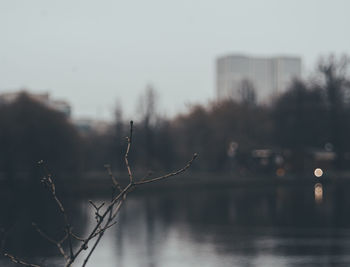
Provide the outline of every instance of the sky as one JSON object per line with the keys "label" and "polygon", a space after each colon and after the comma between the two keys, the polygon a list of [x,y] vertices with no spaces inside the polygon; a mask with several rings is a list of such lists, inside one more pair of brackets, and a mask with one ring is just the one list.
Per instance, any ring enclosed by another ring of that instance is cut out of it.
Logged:
{"label": "sky", "polygon": [[346,0],[192,0],[149,0],[145,1],[95,0],[0,0],[0,93],[15,91],[21,88],[27,88],[34,92],[49,92],[53,98],[64,99],[72,104],[74,118],[89,117],[95,119],[112,120],[117,102],[123,108],[125,118],[137,118],[139,98],[149,84],[158,92],[159,111],[162,115],[173,116],[179,112],[185,112],[190,105],[200,103],[205,104],[215,98],[215,61],[218,56],[233,53],[241,53],[260,56],[281,55],[301,56],[305,73],[312,71],[319,57],[330,53],[341,54],[350,54],[350,35],[348,31],[350,24],[350,1]]}

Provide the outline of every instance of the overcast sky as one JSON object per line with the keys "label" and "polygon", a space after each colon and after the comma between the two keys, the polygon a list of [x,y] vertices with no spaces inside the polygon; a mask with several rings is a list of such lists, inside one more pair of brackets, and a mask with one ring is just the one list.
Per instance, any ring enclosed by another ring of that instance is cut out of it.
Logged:
{"label": "overcast sky", "polygon": [[240,52],[248,54],[268,56],[278,54],[301,55],[306,71],[311,70],[320,55],[332,52],[338,54],[345,53],[350,54],[350,1],[346,0],[202,0],[195,1],[187,0],[129,0],[125,1],[113,0],[58,0],[0,0],[0,92],[16,90],[25,87],[37,92],[49,91],[53,97],[66,99],[72,104],[74,117],[112,118],[115,105],[119,98],[127,118],[136,117],[138,98],[148,84],[152,84],[159,93],[160,111],[169,115],[182,111],[191,103],[204,103],[215,97],[215,58],[220,55]]}

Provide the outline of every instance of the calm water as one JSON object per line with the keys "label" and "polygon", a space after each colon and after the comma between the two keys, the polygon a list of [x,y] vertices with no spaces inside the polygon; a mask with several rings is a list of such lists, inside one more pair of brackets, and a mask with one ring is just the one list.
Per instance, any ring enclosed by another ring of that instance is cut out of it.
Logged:
{"label": "calm water", "polygon": [[[130,267],[139,266],[151,267],[234,266],[240,267],[307,266],[350,266],[350,198],[348,186],[312,185],[308,186],[247,187],[237,188],[182,190],[171,190],[132,192],[119,216],[117,225],[106,233],[103,240],[91,259],[89,266],[107,267],[122,266]],[[73,201],[71,214],[74,218],[75,228],[86,234],[93,225],[93,211],[84,199]],[[27,253],[27,257],[44,253],[46,260],[36,259],[53,267],[59,258],[55,256],[55,250],[41,248],[52,245],[45,243],[38,244],[39,250]],[[16,248],[16,243],[36,245],[40,241],[28,242],[23,238],[34,238],[33,236],[9,237],[10,248],[21,254],[25,249]],[[0,266],[13,266],[2,260]],[[106,199],[95,199],[97,203]]]}

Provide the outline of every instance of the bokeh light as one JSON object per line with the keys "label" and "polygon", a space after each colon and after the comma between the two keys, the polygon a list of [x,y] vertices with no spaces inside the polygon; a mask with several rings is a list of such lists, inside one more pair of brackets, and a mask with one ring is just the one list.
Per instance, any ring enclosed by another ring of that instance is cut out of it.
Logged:
{"label": "bokeh light", "polygon": [[315,201],[317,204],[321,203],[323,200],[323,187],[321,183],[316,183],[314,187],[314,191]]}
{"label": "bokeh light", "polygon": [[285,169],[283,168],[278,168],[276,171],[276,175],[279,177],[283,177],[285,174]]}
{"label": "bokeh light", "polygon": [[314,175],[319,178],[320,177],[323,175],[323,170],[320,168],[316,168],[314,171]]}

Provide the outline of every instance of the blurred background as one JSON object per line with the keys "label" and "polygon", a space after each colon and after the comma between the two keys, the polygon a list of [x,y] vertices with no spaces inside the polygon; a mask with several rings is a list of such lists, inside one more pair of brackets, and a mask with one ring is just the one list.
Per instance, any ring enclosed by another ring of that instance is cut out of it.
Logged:
{"label": "blurred background", "polygon": [[[347,33],[349,2],[345,0],[195,1],[84,1],[4,0],[0,4],[0,250],[46,266],[61,266],[63,262],[56,248],[36,233],[30,223],[34,222],[57,239],[62,236],[63,219],[51,196],[39,182],[44,174],[37,164],[42,159],[54,177],[58,194],[65,206],[75,231],[84,237],[94,225],[94,211],[87,201],[92,198],[97,204],[109,200],[112,191],[110,178],[104,167],[108,163],[120,182],[125,185],[128,180],[124,159],[130,119],[134,121],[134,137],[129,159],[136,179],[164,174],[183,167],[196,151],[200,156],[186,174],[152,185],[147,185],[132,192],[119,215],[117,225],[109,230],[91,259],[90,266],[177,266],[181,267],[194,266],[350,266],[350,77],[350,37]],[[15,266],[0,255],[0,266]]]}

